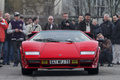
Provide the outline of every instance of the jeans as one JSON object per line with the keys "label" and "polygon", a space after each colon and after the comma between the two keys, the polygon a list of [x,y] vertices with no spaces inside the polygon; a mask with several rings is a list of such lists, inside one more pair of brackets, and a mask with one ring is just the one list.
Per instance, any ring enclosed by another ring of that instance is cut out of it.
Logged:
{"label": "jeans", "polygon": [[2,50],[3,46],[3,42],[0,42],[0,60],[1,58]]}
{"label": "jeans", "polygon": [[112,52],[110,52],[110,51],[106,49],[100,53],[100,63],[102,64],[106,62],[107,60],[108,64],[110,64],[112,63]]}
{"label": "jeans", "polygon": [[3,48],[3,63],[10,63],[10,52],[11,48],[10,41],[5,41]]}
{"label": "jeans", "polygon": [[120,44],[114,44],[113,47],[113,63],[116,64],[117,62],[120,63]]}
{"label": "jeans", "polygon": [[14,63],[19,63],[20,58],[19,60],[20,57],[19,54],[20,48],[22,41],[12,41],[13,48],[14,54]]}
{"label": "jeans", "polygon": [[10,45],[10,60],[13,61],[14,59],[13,50],[13,46],[11,42]]}

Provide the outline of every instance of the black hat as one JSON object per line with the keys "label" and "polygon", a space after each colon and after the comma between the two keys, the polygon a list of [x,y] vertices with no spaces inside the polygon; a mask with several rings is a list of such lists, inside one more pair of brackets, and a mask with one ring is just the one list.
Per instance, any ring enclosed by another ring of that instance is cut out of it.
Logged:
{"label": "black hat", "polygon": [[91,14],[90,13],[86,13],[85,16],[91,16]]}
{"label": "black hat", "polygon": [[20,13],[19,12],[15,12],[14,15],[15,16],[20,16]]}

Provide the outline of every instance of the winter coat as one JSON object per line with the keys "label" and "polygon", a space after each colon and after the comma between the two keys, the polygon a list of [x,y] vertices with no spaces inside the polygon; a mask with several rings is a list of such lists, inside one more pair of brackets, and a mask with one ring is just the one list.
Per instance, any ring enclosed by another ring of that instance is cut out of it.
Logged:
{"label": "winter coat", "polygon": [[[72,30],[73,29],[71,25],[72,25],[70,21],[69,20],[65,20],[65,19],[61,21],[61,29],[64,30]],[[69,23],[69,26],[66,26],[66,23]]]}
{"label": "winter coat", "polygon": [[71,25],[73,30],[77,30],[78,24],[79,23],[76,23]]}
{"label": "winter coat", "polygon": [[[85,31],[86,31],[86,21],[84,20],[80,22],[78,28],[78,30]],[[91,20],[90,23],[90,33],[93,33],[93,26]]]}
{"label": "winter coat", "polygon": [[58,29],[58,25],[55,23],[52,24],[53,28],[52,26],[52,29],[49,28],[51,27],[50,23],[46,23],[43,30],[57,30]]}
{"label": "winter coat", "polygon": [[105,42],[99,42],[99,45],[101,49],[101,53],[106,49],[107,50],[111,52],[112,52],[112,44],[110,39],[105,38],[104,41]]}
{"label": "winter coat", "polygon": [[4,42],[5,40],[5,30],[7,30],[8,26],[7,20],[6,22],[4,18],[1,22],[0,20],[0,42]]}
{"label": "winter coat", "polygon": [[42,31],[42,29],[40,25],[39,24],[35,25],[34,24],[34,23],[30,24],[26,26],[27,31],[27,35],[32,34],[32,31]]}
{"label": "winter coat", "polygon": [[[10,34],[11,34],[11,40],[18,41],[23,41],[25,39],[26,31],[25,25],[22,21],[18,20],[19,21],[13,20],[9,23],[9,28],[7,29],[7,33]],[[16,32],[15,29],[18,29],[23,31],[21,32]]]}
{"label": "winter coat", "polygon": [[93,25],[93,31],[94,37],[96,40],[97,35],[100,33],[102,33],[102,31],[101,27],[97,24],[98,25]]}
{"label": "winter coat", "polygon": [[112,21],[111,23],[108,19],[108,21],[102,23],[100,26],[102,30],[103,36],[109,39],[111,39],[113,26]]}
{"label": "winter coat", "polygon": [[116,26],[120,21],[120,19],[118,19],[115,23],[114,21],[114,26]]}
{"label": "winter coat", "polygon": [[119,19],[116,23],[115,27],[113,28],[112,37],[112,44],[120,44],[120,21]]}
{"label": "winter coat", "polygon": [[[5,30],[5,41],[11,41],[11,34],[9,34],[8,35],[7,30]],[[8,25],[11,21],[9,21],[11,20],[7,21]]]}

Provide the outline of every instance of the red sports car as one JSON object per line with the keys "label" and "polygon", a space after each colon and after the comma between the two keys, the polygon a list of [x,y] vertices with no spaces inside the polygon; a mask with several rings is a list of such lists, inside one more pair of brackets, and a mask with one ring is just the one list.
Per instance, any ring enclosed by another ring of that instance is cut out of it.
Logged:
{"label": "red sports car", "polygon": [[23,76],[24,75],[28,75],[32,74],[32,73],[40,68],[40,69],[44,68],[49,69],[65,69],[84,68],[84,70],[88,71],[89,74],[98,74],[99,72],[99,55],[100,49],[98,43],[99,42],[94,40],[88,36],[83,32],[81,31],[63,30],[56,30],[54,31],[42,31],[38,33],[36,33],[33,37],[26,41],[22,42],[22,44],[20,48],[21,58],[21,64],[22,68],[21,68]]}

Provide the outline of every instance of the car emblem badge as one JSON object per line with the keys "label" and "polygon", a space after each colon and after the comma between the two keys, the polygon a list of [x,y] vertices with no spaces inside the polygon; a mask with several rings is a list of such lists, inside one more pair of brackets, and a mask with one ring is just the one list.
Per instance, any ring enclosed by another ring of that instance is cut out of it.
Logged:
{"label": "car emblem badge", "polygon": [[61,56],[61,54],[58,55]]}

